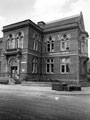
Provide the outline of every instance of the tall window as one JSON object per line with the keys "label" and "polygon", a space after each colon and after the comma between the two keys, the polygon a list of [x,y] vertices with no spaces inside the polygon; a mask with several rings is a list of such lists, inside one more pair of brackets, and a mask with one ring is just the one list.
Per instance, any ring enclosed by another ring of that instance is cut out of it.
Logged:
{"label": "tall window", "polygon": [[23,32],[19,32],[17,35],[17,47],[19,48],[23,48],[23,40],[24,36]]}
{"label": "tall window", "polygon": [[54,52],[54,39],[50,36],[47,41],[47,51],[50,52]]}
{"label": "tall window", "polygon": [[84,53],[88,53],[88,48],[87,41],[86,37],[82,37],[81,42],[81,52]]}
{"label": "tall window", "polygon": [[11,34],[8,36],[7,43],[7,49],[14,49],[15,47],[15,38],[13,34]]}
{"label": "tall window", "polygon": [[0,62],[0,74],[1,72],[1,60]]}
{"label": "tall window", "polygon": [[63,51],[69,50],[70,46],[70,36],[69,36],[65,34],[62,36],[61,42],[60,46],[61,45],[60,47],[62,52]]}
{"label": "tall window", "polygon": [[2,49],[0,49],[0,57],[2,53]]}
{"label": "tall window", "polygon": [[14,34],[10,34],[7,39],[7,49],[12,49],[19,48],[23,48],[23,39],[24,35],[23,32],[19,32],[16,36],[15,38]]}
{"label": "tall window", "polygon": [[46,62],[46,73],[47,73],[51,74],[54,73],[54,59],[47,59]]}
{"label": "tall window", "polygon": [[32,73],[37,73],[37,58],[33,58],[32,63]]}
{"label": "tall window", "polygon": [[69,73],[70,71],[70,58],[62,58],[60,64],[60,71],[63,75],[65,73]]}
{"label": "tall window", "polygon": [[38,51],[38,42],[39,38],[37,34],[34,33],[33,36],[33,50]]}

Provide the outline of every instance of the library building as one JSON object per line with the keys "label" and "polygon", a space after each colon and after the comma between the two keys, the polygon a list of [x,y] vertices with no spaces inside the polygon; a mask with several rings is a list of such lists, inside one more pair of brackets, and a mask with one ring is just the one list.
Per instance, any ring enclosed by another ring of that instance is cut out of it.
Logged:
{"label": "library building", "polygon": [[30,20],[30,19],[19,22],[5,26],[4,25],[2,30],[3,34],[3,38],[0,38],[0,77],[4,77],[21,80],[21,81],[27,77],[29,80],[34,81],[59,81],[77,83],[84,81],[87,81],[87,71],[88,51],[88,38],[89,36],[85,29],[84,21],[82,11],[80,14],[73,16],[46,23],[43,21],[38,22],[37,24]]}

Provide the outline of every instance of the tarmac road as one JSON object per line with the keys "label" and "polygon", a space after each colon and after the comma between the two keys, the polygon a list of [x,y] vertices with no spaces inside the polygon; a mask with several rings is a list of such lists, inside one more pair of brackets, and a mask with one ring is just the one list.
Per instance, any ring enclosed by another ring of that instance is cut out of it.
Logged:
{"label": "tarmac road", "polygon": [[78,96],[80,95],[75,96],[69,95],[62,95],[54,94],[49,90],[51,89],[45,88],[47,89],[46,92],[43,88],[41,89],[37,88],[39,87],[32,87],[24,86],[16,85],[18,86],[12,85],[10,86],[0,86],[0,120],[90,120],[90,96],[88,95],[84,96],[86,95]]}

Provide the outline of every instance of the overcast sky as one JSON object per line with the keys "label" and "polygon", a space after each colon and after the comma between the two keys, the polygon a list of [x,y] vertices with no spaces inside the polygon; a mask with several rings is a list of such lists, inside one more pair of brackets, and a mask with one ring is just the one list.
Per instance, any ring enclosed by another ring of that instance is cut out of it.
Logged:
{"label": "overcast sky", "polygon": [[[90,34],[90,0],[0,0],[0,31],[2,30],[2,26],[3,26],[20,21],[28,19],[30,19],[34,22],[37,23],[39,21],[43,21],[47,22],[58,19],[74,15],[78,14],[82,11],[84,19],[85,27],[87,32]],[[90,55],[90,42],[89,43],[89,57]],[[0,32],[0,37],[2,37],[2,32]],[[90,39],[88,40],[90,41]]]}

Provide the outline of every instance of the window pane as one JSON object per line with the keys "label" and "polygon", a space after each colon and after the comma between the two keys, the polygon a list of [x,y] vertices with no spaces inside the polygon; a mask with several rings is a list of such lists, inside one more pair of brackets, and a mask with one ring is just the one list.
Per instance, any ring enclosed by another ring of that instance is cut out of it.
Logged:
{"label": "window pane", "polygon": [[35,41],[33,41],[33,48],[35,51]]}
{"label": "window pane", "polygon": [[54,71],[54,64],[51,64],[51,73],[55,72]]}
{"label": "window pane", "polygon": [[13,48],[12,47],[12,42],[11,41],[7,42],[9,43],[9,49]]}
{"label": "window pane", "polygon": [[36,64],[32,63],[32,73],[34,73],[35,69],[35,65]]}
{"label": "window pane", "polygon": [[23,37],[21,37],[20,42],[20,48],[23,48]]}
{"label": "window pane", "polygon": [[70,72],[69,64],[66,64],[66,72]]}
{"label": "window pane", "polygon": [[38,48],[38,41],[36,41],[36,46],[34,47],[36,47],[35,49],[37,52]]}
{"label": "window pane", "polygon": [[35,73],[37,73],[37,63],[35,63]]}
{"label": "window pane", "polygon": [[15,39],[13,39],[12,42],[12,48],[15,48]]}
{"label": "window pane", "polygon": [[54,51],[54,42],[52,42],[51,45],[51,51]]}
{"label": "window pane", "polygon": [[65,65],[61,65],[61,72],[64,73],[65,71]]}
{"label": "window pane", "polygon": [[61,50],[65,50],[65,41],[61,41]]}
{"label": "window pane", "polygon": [[17,40],[17,44],[18,48],[20,48],[19,39],[19,37]]}
{"label": "window pane", "polygon": [[9,49],[9,41],[7,41],[6,46],[7,49]]}
{"label": "window pane", "polygon": [[48,63],[46,68],[48,69],[46,70],[48,74],[49,72],[49,65]]}
{"label": "window pane", "polygon": [[47,62],[50,62],[49,58],[48,60],[47,58]]}
{"label": "window pane", "polygon": [[69,49],[70,47],[70,40],[67,40],[66,43],[66,49]]}
{"label": "window pane", "polygon": [[48,43],[47,46],[47,51],[50,52],[50,43]]}
{"label": "window pane", "polygon": [[84,43],[81,43],[81,52],[84,53]]}
{"label": "window pane", "polygon": [[55,60],[51,59],[51,63],[52,62]]}

